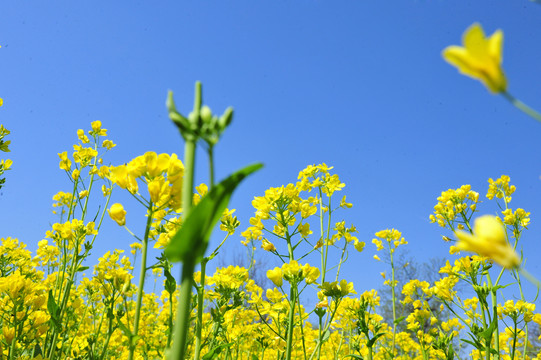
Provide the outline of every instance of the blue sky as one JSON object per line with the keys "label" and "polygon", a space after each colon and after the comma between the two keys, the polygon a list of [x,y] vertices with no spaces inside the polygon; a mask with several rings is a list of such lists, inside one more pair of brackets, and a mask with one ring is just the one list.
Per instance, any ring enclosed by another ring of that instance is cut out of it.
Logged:
{"label": "blue sky", "polygon": [[[398,2],[366,1],[197,1],[125,2],[18,1],[0,3],[0,95],[4,100],[0,120],[11,132],[13,165],[2,193],[1,236],[17,237],[33,250],[53,222],[52,195],[71,186],[59,168],[57,153],[72,150],[78,128],[89,129],[91,121],[100,120],[117,146],[104,160],[116,166],[148,151],[183,153],[181,137],[168,118],[165,106],[166,90],[173,89],[178,108],[186,114],[192,107],[194,81],[202,80],[205,103],[220,114],[229,105],[235,108],[234,121],[217,148],[217,178],[245,165],[261,160],[266,167],[243,184],[232,200],[244,230],[252,213],[251,200],[269,187],[295,182],[298,172],[309,164],[328,163],[347,185],[343,192],[354,207],[343,214],[347,224],[356,224],[359,239],[367,242],[366,251],[347,262],[344,275],[360,291],[382,286],[378,273],[386,268],[372,259],[376,247],[370,243],[376,230],[398,228],[409,242],[409,253],[420,261],[449,254],[440,235],[451,235],[427,220],[441,191],[468,183],[484,197],[488,178],[507,174],[518,188],[511,205],[532,211],[530,230],[522,237],[529,271],[541,277],[538,215],[541,211],[541,168],[539,164],[541,125],[515,109],[501,97],[492,95],[478,82],[461,75],[441,58],[441,52],[447,45],[460,44],[463,31],[474,22],[480,22],[489,35],[497,29],[504,30],[504,66],[511,94],[539,109],[541,7],[528,1],[484,1],[466,2],[405,0]],[[132,238],[109,220],[93,251],[96,258],[111,248],[127,248]],[[226,259],[242,251],[238,231],[221,254]],[[145,220],[132,215],[131,230],[141,233]],[[486,202],[479,207],[482,213],[495,213],[496,207]],[[205,181],[206,171],[197,171],[197,182]],[[119,193],[112,201],[124,201]],[[206,169],[203,157],[198,164]]]}

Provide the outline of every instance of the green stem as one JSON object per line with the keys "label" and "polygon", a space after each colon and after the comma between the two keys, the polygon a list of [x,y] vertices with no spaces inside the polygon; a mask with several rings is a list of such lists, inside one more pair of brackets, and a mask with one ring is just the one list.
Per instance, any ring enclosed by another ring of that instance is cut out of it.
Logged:
{"label": "green stem", "polygon": [[290,295],[291,298],[290,303],[290,310],[288,322],[287,339],[286,360],[291,360],[291,355],[293,343],[294,318],[296,298],[296,284],[291,284]]}
{"label": "green stem", "polygon": [[[187,331],[190,325],[190,316],[191,298],[193,279],[193,274],[195,267],[194,259],[187,257],[186,261],[183,263],[181,279],[180,297],[177,309],[177,316],[174,329],[173,345],[167,359],[170,360],[185,360]],[[191,210],[192,204],[194,177],[194,169],[196,145],[196,138],[188,136],[185,143],[184,163],[186,171],[186,175],[183,182],[182,196],[183,206],[183,217],[185,220]],[[196,91],[196,99],[198,92],[200,98],[200,91]]]}
{"label": "green stem", "polygon": [[168,322],[169,329],[167,341],[167,349],[169,349],[171,345],[172,336],[173,328],[173,293],[170,293],[169,302],[169,313],[170,311]]}
{"label": "green stem", "polygon": [[391,352],[393,358],[395,353],[396,337],[396,305],[395,282],[395,272],[393,255],[393,251],[391,247],[391,243],[389,241],[390,257],[392,273],[392,280],[391,284],[392,298],[393,321],[393,332],[392,347]]}
{"label": "green stem", "polygon": [[213,146],[209,146],[208,150],[209,168],[209,187],[210,189],[214,188],[214,159],[213,154],[214,154],[213,150]]}
{"label": "green stem", "polygon": [[[497,302],[496,293],[493,289],[492,281],[490,275],[490,274],[487,270],[487,279],[490,290],[491,297],[493,309],[493,316],[495,320],[496,326],[494,330],[495,336],[495,349],[497,353],[496,359],[500,359],[499,342],[499,332],[497,308]],[[489,342],[487,349],[492,345]],[[488,313],[488,308],[487,311]],[[489,354],[490,356],[490,351]]]}
{"label": "green stem", "polygon": [[146,227],[142,247],[142,251],[141,266],[139,284],[137,295],[135,312],[134,319],[134,328],[133,332],[130,337],[129,342],[129,355],[128,359],[131,360],[133,359],[135,349],[135,345],[134,340],[138,333],[140,317],[140,313],[142,304],[142,300],[144,293],[144,284],[145,280],[147,255],[148,247],[148,243],[149,233],[152,222],[152,215],[153,217],[152,207],[152,203],[149,208]]}
{"label": "green stem", "polygon": [[304,320],[302,317],[302,310],[300,301],[297,302],[298,307],[299,315],[301,337],[303,349],[304,359],[307,360],[306,348],[304,332]]}
{"label": "green stem", "polygon": [[523,276],[533,284],[539,288],[537,289],[541,288],[541,282],[532,275],[527,271],[523,268],[521,266],[518,270]]}
{"label": "green stem", "polygon": [[506,99],[513,105],[531,117],[539,122],[541,122],[541,114],[536,111],[513,96],[507,92],[501,92],[502,96]]}
{"label": "green stem", "polygon": [[177,309],[177,316],[174,328],[174,336],[173,345],[168,360],[184,360],[186,351],[186,342],[188,330],[190,322],[191,299],[193,280],[193,274],[195,267],[195,261],[188,259],[183,263],[180,293],[180,297]]}
{"label": "green stem", "polygon": [[[321,343],[323,335],[323,331],[322,316],[319,316],[319,327],[318,344]],[[321,356],[321,346],[318,346],[317,351],[318,349],[317,358],[319,360]]]}
{"label": "green stem", "polygon": [[[323,221],[324,215],[322,197],[322,192],[320,187],[319,190],[319,204],[320,218],[319,216],[320,224],[320,241],[324,242],[324,230]],[[324,252],[323,247],[321,250],[321,274],[322,278],[321,283],[325,283],[326,271],[326,266]]]}
{"label": "green stem", "polygon": [[199,360],[200,356],[201,346],[202,324],[204,295],[205,277],[207,260],[205,258],[201,263],[201,284],[197,290],[198,294],[197,312],[196,335],[195,352],[194,359]]}

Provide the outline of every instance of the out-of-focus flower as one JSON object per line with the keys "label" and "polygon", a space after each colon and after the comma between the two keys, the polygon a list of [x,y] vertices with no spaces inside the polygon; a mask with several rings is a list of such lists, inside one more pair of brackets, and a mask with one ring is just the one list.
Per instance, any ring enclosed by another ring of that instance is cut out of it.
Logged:
{"label": "out-of-focus flower", "polygon": [[445,60],[456,67],[463,74],[479,80],[493,93],[498,93],[505,92],[507,87],[506,77],[501,66],[502,62],[503,31],[498,30],[487,39],[480,24],[475,23],[465,31],[462,39],[463,47],[459,46],[450,46],[444,49],[442,54]]}
{"label": "out-of-focus flower", "polygon": [[458,239],[457,246],[460,250],[470,251],[489,258],[493,260],[504,268],[512,268],[520,266],[520,259],[511,245],[507,242],[504,228],[500,221],[496,217],[489,215],[479,217],[475,221],[473,231],[473,235],[463,231],[454,232]]}
{"label": "out-of-focus flower", "polygon": [[126,212],[121,204],[117,203],[116,203],[111,206],[110,210],[108,210],[110,216],[118,225],[123,226],[125,225],[126,219],[125,221]]}

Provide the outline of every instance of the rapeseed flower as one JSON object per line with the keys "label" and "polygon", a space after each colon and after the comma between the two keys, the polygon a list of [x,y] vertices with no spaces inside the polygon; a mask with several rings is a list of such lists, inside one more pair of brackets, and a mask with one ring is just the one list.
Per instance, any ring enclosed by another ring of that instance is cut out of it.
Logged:
{"label": "rapeseed flower", "polygon": [[460,250],[470,251],[489,258],[493,260],[504,268],[514,268],[520,266],[520,259],[512,247],[507,241],[505,231],[500,221],[495,216],[485,215],[476,219],[474,225],[473,234],[462,231],[454,232],[458,239],[457,246]]}
{"label": "rapeseed flower", "polygon": [[487,38],[480,24],[475,23],[465,31],[462,39],[463,47],[459,46],[450,46],[444,49],[442,54],[445,60],[456,67],[463,74],[479,80],[493,93],[501,93],[506,91],[507,85],[506,78],[502,68],[502,55],[503,33],[500,29]]}
{"label": "rapeseed flower", "polygon": [[126,212],[121,204],[117,203],[116,203],[111,206],[110,210],[108,210],[110,216],[118,225],[123,226],[124,226],[126,221],[125,216],[126,216]]}

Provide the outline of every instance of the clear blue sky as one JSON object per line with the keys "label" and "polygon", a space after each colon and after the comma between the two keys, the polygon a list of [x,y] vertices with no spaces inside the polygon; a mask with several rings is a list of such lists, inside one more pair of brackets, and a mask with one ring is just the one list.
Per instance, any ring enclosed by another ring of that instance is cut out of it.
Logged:
{"label": "clear blue sky", "polygon": [[[7,173],[7,182],[1,194],[0,236],[17,237],[33,250],[55,219],[51,212],[52,195],[71,186],[59,168],[57,153],[72,150],[78,128],[89,129],[91,121],[100,120],[117,146],[105,159],[115,166],[147,151],[182,153],[183,144],[177,131],[168,118],[164,103],[168,89],[174,90],[178,107],[186,114],[192,107],[194,81],[203,81],[205,103],[220,114],[229,104],[235,107],[234,121],[217,148],[217,178],[254,161],[265,162],[265,168],[243,184],[232,200],[244,230],[252,213],[251,200],[269,187],[295,182],[299,170],[309,164],[328,163],[347,185],[343,192],[354,206],[343,219],[357,226],[359,239],[368,242],[365,252],[350,259],[343,277],[355,283],[358,292],[382,285],[378,273],[386,268],[372,259],[376,247],[370,241],[377,230],[395,227],[404,233],[410,253],[419,261],[448,254],[448,244],[441,242],[441,235],[451,235],[427,220],[441,191],[468,183],[484,197],[488,178],[507,174],[518,189],[511,205],[532,211],[530,230],[522,237],[529,271],[541,277],[541,256],[539,216],[541,212],[541,125],[518,111],[501,97],[491,95],[479,82],[461,75],[441,58],[441,50],[450,44],[460,44],[463,31],[474,22],[480,22],[489,35],[497,29],[504,30],[504,64],[511,94],[540,109],[541,7],[528,1],[300,1],[119,1],[109,2],[35,1],[5,1],[0,4],[0,95],[4,100],[0,120],[11,132],[13,170]],[[132,238],[109,220],[93,251],[96,257],[115,247],[126,249]],[[222,254],[227,257],[240,250],[240,230]],[[132,230],[141,232],[145,221],[140,217],[140,225],[131,224]],[[495,206],[480,206],[482,213],[494,213]],[[198,182],[205,181],[206,171],[198,171]]]}

